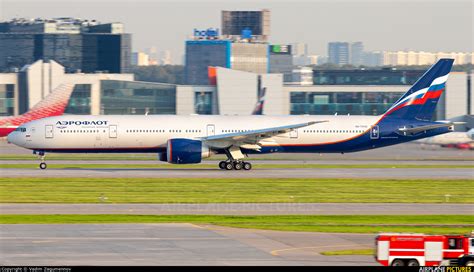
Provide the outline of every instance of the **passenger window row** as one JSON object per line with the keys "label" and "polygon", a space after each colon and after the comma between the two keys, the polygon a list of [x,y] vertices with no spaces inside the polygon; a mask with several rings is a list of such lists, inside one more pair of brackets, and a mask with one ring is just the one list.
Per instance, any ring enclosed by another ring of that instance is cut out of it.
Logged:
{"label": "passenger window row", "polygon": [[[101,131],[99,130],[60,130],[60,133],[98,133]],[[103,130],[104,134],[106,131],[107,130]]]}
{"label": "passenger window row", "polygon": [[[126,130],[127,133],[165,133],[166,131],[167,130],[152,130],[138,129],[135,129],[131,130]],[[201,130],[186,130],[183,132],[188,133],[194,133],[201,132]],[[183,131],[181,130],[170,130],[172,129],[168,130],[169,133],[180,133]]]}
{"label": "passenger window row", "polygon": [[307,133],[362,133],[365,131],[361,130],[305,130],[302,132]]}
{"label": "passenger window row", "polygon": [[238,130],[221,130],[222,133],[232,133],[245,132],[252,131],[250,130],[240,130],[236,129]]}

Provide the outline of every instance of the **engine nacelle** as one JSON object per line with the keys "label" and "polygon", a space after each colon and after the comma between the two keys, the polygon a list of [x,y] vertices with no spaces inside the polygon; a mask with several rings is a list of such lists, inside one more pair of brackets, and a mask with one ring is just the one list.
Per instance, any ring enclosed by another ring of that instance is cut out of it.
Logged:
{"label": "engine nacelle", "polygon": [[[210,149],[207,146],[203,145],[201,141],[182,138],[172,139],[168,140],[167,146],[166,161],[173,164],[187,164],[200,163],[204,157],[205,158],[210,157],[211,153]],[[160,161],[163,157],[160,155]],[[162,154],[166,153],[161,153]]]}

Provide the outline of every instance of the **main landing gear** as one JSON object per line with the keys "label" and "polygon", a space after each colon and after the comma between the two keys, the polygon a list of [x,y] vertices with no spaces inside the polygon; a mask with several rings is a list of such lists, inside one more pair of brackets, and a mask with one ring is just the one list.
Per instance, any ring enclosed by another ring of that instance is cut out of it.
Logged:
{"label": "main landing gear", "polygon": [[252,166],[252,164],[251,163],[238,160],[230,160],[228,161],[223,161],[219,162],[219,167],[220,169],[231,170],[251,170]]}
{"label": "main landing gear", "polygon": [[37,154],[39,159],[40,159],[41,163],[40,161],[39,168],[44,170],[45,169],[47,168],[47,164],[45,162],[45,153],[43,151],[39,151],[39,152],[34,151],[33,154]]}
{"label": "main landing gear", "polygon": [[242,160],[245,156],[241,153],[240,147],[232,146],[224,151],[227,156],[228,160],[219,162],[219,167],[220,169],[231,170],[250,170],[253,168],[252,167],[251,163],[242,161]]}

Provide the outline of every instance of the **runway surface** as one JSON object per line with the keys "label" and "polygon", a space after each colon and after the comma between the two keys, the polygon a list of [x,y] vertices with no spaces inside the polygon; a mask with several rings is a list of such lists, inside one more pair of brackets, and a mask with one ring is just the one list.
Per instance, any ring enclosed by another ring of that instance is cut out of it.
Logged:
{"label": "runway surface", "polygon": [[474,215],[474,204],[417,204],[409,203],[405,204],[397,203],[369,203],[273,203],[269,204],[257,203],[214,203],[212,204],[0,204],[0,214],[128,214],[151,215],[171,215],[175,214],[214,215],[403,215],[436,215],[443,214]]}
{"label": "runway surface", "polygon": [[[346,160],[302,160],[298,159],[288,160],[255,160],[249,159],[248,161],[257,166],[260,165],[343,165],[392,165],[395,167],[398,165],[418,165],[422,166],[427,165],[472,165],[474,170],[474,161],[454,160],[433,160],[423,161],[401,160]],[[65,160],[56,159],[52,160],[45,160],[50,165],[64,164],[74,166],[74,165],[83,164],[101,165],[102,164],[116,164],[117,166],[126,164],[129,165],[151,165],[170,166],[170,164],[154,160],[133,160],[129,161],[125,160],[106,160],[108,159],[98,160],[93,159],[87,160]],[[39,165],[39,160],[0,160],[1,165],[2,164]],[[212,169],[217,167],[219,160],[204,160],[200,164],[208,166]]]}
{"label": "runway surface", "polygon": [[214,168],[204,169],[168,169],[164,168],[156,169],[132,168],[76,168],[71,164],[71,168],[57,169],[0,169],[0,177],[66,177],[125,178],[339,178],[406,179],[465,179],[474,178],[474,170],[471,168],[440,168],[436,169],[408,168],[401,169],[393,168],[379,168],[355,169],[345,168],[319,169],[301,168],[253,169],[249,171],[227,171]]}
{"label": "runway surface", "polygon": [[[337,153],[333,154],[321,154],[317,153],[303,154],[279,153],[263,155],[252,155],[250,158],[262,159],[295,160],[321,161],[332,160],[387,160],[392,161],[396,160],[425,161],[435,161],[442,160],[446,161],[453,160],[465,160],[474,161],[474,151],[470,150],[462,150],[450,148],[443,148],[436,146],[428,146],[416,143],[407,143],[393,146],[358,152],[341,154]],[[0,154],[29,154],[34,158],[31,150],[21,148],[12,144],[8,144],[5,140],[0,139]],[[143,157],[156,158],[156,154],[141,154],[121,154],[131,158],[135,156]],[[48,158],[48,152],[46,159]],[[65,154],[67,157],[69,154]]]}
{"label": "runway surface", "polygon": [[374,248],[374,234],[336,234],[297,232],[287,232],[240,229],[211,226],[198,226],[190,224],[80,224],[36,225],[19,224],[21,225],[0,225],[0,264],[5,265],[62,266],[73,265],[221,265],[378,265],[372,256],[323,256],[319,252],[334,250]]}

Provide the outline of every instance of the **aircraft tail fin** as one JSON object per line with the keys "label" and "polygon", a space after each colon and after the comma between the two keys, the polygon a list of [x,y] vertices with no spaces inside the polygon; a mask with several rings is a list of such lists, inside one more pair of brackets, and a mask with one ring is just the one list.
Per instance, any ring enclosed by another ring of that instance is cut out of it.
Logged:
{"label": "aircraft tail fin", "polygon": [[254,109],[252,113],[252,115],[263,115],[263,105],[264,107],[265,98],[266,88],[262,88],[259,94],[259,96],[256,104]]}
{"label": "aircraft tail fin", "polygon": [[432,66],[423,76],[419,78],[417,82],[383,115],[387,117],[405,119],[414,119],[426,121],[430,121],[435,113],[435,109],[440,97],[445,89],[446,82],[454,61],[453,59],[440,59],[437,63]]}

